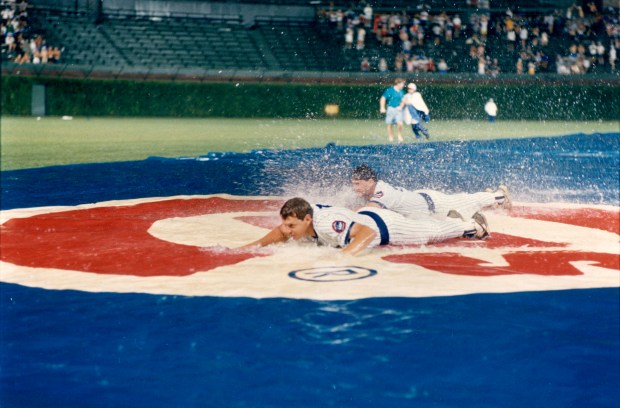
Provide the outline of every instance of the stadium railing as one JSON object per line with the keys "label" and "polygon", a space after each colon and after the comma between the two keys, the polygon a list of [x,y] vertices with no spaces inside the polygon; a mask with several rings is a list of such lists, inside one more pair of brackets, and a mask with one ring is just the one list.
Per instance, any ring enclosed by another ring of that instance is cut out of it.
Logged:
{"label": "stadium railing", "polygon": [[404,77],[427,83],[480,83],[495,84],[521,82],[530,83],[542,82],[605,83],[612,85],[620,85],[620,72],[595,74],[575,75],[542,74],[532,75],[502,74],[494,78],[488,75],[480,75],[473,73],[449,73],[445,74],[427,73],[385,72],[307,71],[227,69],[206,69],[197,67],[185,68],[181,67],[125,66],[51,64],[16,64],[9,62],[2,62],[2,75],[43,78],[115,79],[180,81],[195,82],[270,82],[293,83],[366,83],[370,84],[389,83],[395,78]]}

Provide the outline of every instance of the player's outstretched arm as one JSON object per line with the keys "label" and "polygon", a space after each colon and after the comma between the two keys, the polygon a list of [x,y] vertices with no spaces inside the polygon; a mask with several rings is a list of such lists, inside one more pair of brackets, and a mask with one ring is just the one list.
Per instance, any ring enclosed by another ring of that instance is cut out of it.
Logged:
{"label": "player's outstretched arm", "polygon": [[376,236],[376,232],[370,228],[362,224],[356,223],[351,229],[350,234],[351,242],[344,248],[340,251],[343,253],[354,255],[358,254],[369,246]]}
{"label": "player's outstretched arm", "polygon": [[285,235],[282,231],[281,226],[277,226],[279,227],[275,228],[263,237],[258,240],[246,245],[242,246],[241,249],[245,249],[258,246],[262,247],[282,242],[287,241],[289,237]]}

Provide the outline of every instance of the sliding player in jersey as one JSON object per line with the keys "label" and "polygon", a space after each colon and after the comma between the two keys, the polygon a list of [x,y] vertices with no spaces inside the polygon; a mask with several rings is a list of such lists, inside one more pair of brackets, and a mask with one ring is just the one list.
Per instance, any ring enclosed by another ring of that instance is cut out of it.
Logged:
{"label": "sliding player in jersey", "polygon": [[357,167],[352,173],[351,180],[353,189],[357,195],[367,200],[366,206],[373,206],[391,210],[409,218],[418,218],[430,215],[441,220],[447,216],[454,216],[456,212],[466,217],[484,208],[497,206],[507,209],[511,208],[511,198],[507,187],[502,185],[495,191],[480,192],[472,194],[463,193],[450,195],[431,190],[418,190],[412,191],[395,187],[383,181],[378,179],[376,172],[370,167],[364,164]]}
{"label": "sliding player in jersey", "polygon": [[367,248],[389,244],[400,245],[425,244],[460,237],[483,239],[489,235],[486,219],[480,214],[475,214],[473,218],[465,221],[457,218],[447,218],[442,221],[428,217],[418,220],[413,220],[391,211],[374,207],[365,207],[356,212],[346,208],[310,204],[303,198],[291,198],[281,208],[280,213],[282,224],[258,240],[243,247],[265,246],[286,241],[291,238],[297,241],[304,240],[313,241],[320,245],[342,248],[341,252],[355,255]]}

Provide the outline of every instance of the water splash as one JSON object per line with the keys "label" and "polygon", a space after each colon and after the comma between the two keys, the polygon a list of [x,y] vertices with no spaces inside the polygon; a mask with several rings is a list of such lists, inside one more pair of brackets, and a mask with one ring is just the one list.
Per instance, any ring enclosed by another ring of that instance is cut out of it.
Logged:
{"label": "water splash", "polygon": [[355,206],[355,198],[350,189],[350,173],[355,166],[365,163],[376,169],[380,177],[394,185],[410,189],[434,189],[448,193],[484,191],[488,187],[494,188],[503,183],[510,187],[515,200],[529,202],[561,201],[578,203],[620,205],[620,133],[599,134],[481,141],[460,141],[418,144],[351,146],[328,145],[322,148],[283,150],[259,150],[246,153],[211,153],[200,157],[173,159],[153,157],[143,161],[88,164],[8,171],[1,173],[2,209],[47,205],[68,205],[119,199],[195,194],[273,195],[285,197],[300,196],[325,204]]}

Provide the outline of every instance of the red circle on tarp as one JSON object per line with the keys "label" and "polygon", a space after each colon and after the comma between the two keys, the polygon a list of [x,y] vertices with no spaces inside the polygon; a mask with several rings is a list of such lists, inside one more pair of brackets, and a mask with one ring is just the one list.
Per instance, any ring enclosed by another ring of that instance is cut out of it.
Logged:
{"label": "red circle on tarp", "polygon": [[[238,263],[254,257],[269,255],[264,252],[242,251],[219,247],[199,247],[160,240],[147,231],[157,221],[168,218],[239,212],[277,212],[283,201],[262,199],[231,199],[219,197],[172,199],[130,205],[106,206],[49,213],[23,218],[12,218],[1,226],[0,259],[12,264],[35,268],[47,268],[107,274],[142,276],[186,276],[198,272]],[[591,261],[607,268],[619,269],[617,254],[606,254],[572,251],[558,251],[557,247],[565,247],[564,243],[542,241],[496,233],[490,240],[474,243],[489,249],[505,250],[503,255],[510,267],[496,267],[481,265],[479,260],[468,258],[449,250],[445,253],[433,254],[416,253],[388,255],[381,258],[389,262],[414,264],[443,273],[480,276],[528,273],[547,275],[569,275],[582,274],[570,264],[575,261]],[[618,211],[597,209],[548,209],[519,207],[514,209],[512,214],[520,217],[580,226],[618,233]],[[273,220],[240,214],[236,219],[271,229]],[[523,247],[538,248],[538,251],[521,251]],[[555,250],[539,251],[546,247],[555,247]],[[451,242],[434,246],[455,245]],[[470,245],[471,241],[462,244]]]}
{"label": "red circle on tarp", "polygon": [[15,218],[3,223],[0,260],[14,264],[36,268],[50,268],[108,274],[143,276],[183,276],[241,262],[253,257],[266,255],[249,251],[230,250],[220,247],[195,247],[161,240],[149,234],[148,230],[155,221],[176,217],[188,217],[208,214],[234,212],[277,211],[283,202],[274,200],[240,200],[212,197],[208,198],[174,199],[123,206],[109,206],[50,213],[24,218]]}

